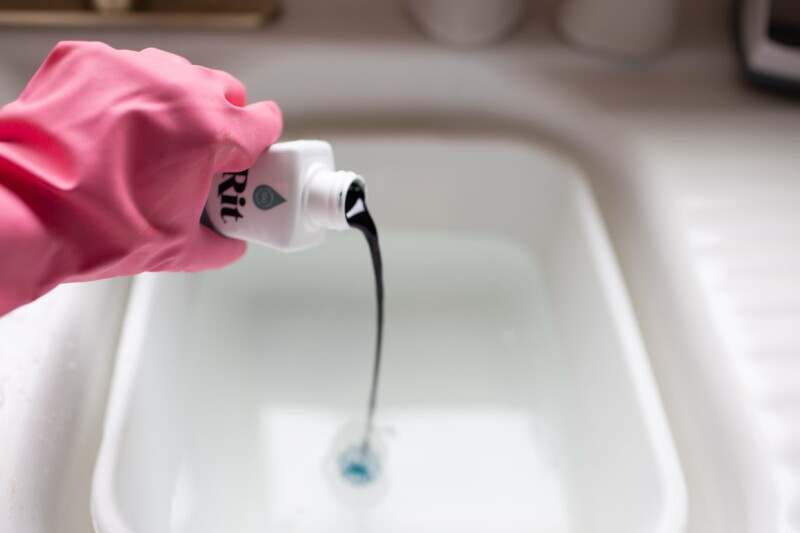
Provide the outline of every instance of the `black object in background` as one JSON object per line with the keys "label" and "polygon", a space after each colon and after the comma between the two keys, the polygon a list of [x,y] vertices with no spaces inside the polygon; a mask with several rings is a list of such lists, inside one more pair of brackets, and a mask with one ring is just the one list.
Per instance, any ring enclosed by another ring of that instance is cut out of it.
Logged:
{"label": "black object in background", "polygon": [[736,0],[734,14],[735,32],[740,63],[745,78],[758,86],[791,94],[800,95],[800,0]]}

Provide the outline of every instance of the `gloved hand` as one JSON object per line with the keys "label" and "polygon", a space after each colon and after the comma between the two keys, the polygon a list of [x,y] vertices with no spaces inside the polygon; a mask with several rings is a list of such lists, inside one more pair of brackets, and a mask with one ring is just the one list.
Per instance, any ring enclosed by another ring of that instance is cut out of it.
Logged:
{"label": "gloved hand", "polygon": [[140,52],[113,49],[103,43],[63,42],[56,46],[19,98],[0,110],[0,315],[36,298],[62,282],[88,280],[153,271],[193,271],[224,266],[243,255],[246,243],[224,238],[199,223],[213,173],[239,171],[251,166],[259,154],[278,139],[283,121],[275,103],[263,102],[245,106],[245,87],[229,74],[190,64],[185,58],[151,48]]}

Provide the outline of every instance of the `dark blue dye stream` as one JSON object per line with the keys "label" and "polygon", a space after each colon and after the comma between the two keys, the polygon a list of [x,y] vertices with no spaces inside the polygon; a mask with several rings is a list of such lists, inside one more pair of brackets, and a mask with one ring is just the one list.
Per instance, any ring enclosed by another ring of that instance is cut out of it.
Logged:
{"label": "dark blue dye stream", "polygon": [[361,231],[368,243],[372,260],[375,280],[377,304],[377,324],[375,354],[373,368],[371,388],[368,405],[365,431],[362,444],[349,447],[340,455],[339,466],[343,477],[354,485],[361,486],[371,483],[379,473],[380,467],[378,458],[370,444],[377,401],[381,358],[384,300],[383,272],[381,255],[376,226],[366,206],[365,189],[360,183],[355,182],[350,186],[345,199],[345,213],[349,225]]}

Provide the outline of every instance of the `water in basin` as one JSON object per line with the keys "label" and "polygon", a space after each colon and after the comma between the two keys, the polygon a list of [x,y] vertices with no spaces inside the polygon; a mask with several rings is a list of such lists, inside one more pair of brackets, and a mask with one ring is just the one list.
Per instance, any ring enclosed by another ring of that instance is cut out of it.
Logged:
{"label": "water in basin", "polygon": [[339,532],[568,533],[675,533],[682,522],[680,476],[654,389],[597,214],[575,166],[547,150],[517,141],[429,138],[332,138],[340,167],[357,169],[368,178],[371,210],[380,224],[386,292],[383,364],[374,433],[368,449],[361,448],[374,353],[375,299],[370,254],[357,231],[331,234],[319,248],[287,255],[252,246],[243,260],[227,269],[195,275],[151,275],[139,277],[133,290],[110,396],[105,435],[95,473],[92,506],[98,533]]}
{"label": "water in basin", "polygon": [[[388,231],[383,238],[386,269],[387,312],[383,379],[375,430],[384,447],[380,456],[370,451],[361,457],[362,419],[370,381],[375,321],[369,255],[359,235],[333,235],[321,248],[289,256],[252,248],[245,262],[223,271],[206,274],[198,285],[189,320],[195,331],[187,393],[195,413],[186,430],[200,436],[185,455],[186,469],[204,478],[182,487],[192,494],[174,494],[175,500],[192,502],[185,531],[220,531],[214,517],[260,512],[262,531],[351,531],[367,519],[380,531],[426,530],[435,522],[457,531],[520,531],[543,525],[556,526],[566,517],[563,490],[554,471],[552,453],[537,430],[536,395],[530,388],[536,373],[536,359],[551,360],[555,347],[535,258],[515,243],[494,237]],[[332,467],[349,480],[336,479],[329,471]],[[511,519],[515,525],[510,529],[501,526]]]}

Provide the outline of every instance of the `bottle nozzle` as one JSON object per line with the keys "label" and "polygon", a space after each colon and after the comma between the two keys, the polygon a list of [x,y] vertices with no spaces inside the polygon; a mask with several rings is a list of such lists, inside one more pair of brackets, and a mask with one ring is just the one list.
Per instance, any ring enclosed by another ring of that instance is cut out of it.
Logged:
{"label": "bottle nozzle", "polygon": [[347,171],[333,171],[320,166],[309,169],[311,177],[306,200],[306,205],[309,223],[317,227],[339,230],[349,229],[346,210],[348,192],[354,187],[366,192],[366,186],[364,180],[357,174]]}

